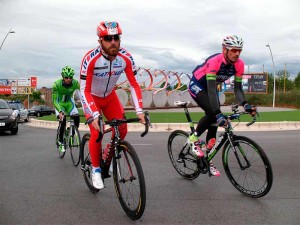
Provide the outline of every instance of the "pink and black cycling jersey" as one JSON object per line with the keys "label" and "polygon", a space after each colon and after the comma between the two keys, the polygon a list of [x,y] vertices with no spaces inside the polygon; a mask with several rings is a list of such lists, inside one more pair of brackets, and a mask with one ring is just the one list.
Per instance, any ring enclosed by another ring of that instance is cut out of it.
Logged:
{"label": "pink and black cycling jersey", "polygon": [[235,79],[241,80],[244,72],[244,62],[240,59],[236,62],[232,64],[228,64],[222,53],[217,53],[207,58],[203,64],[199,65],[194,69],[192,78],[190,82],[189,89],[190,93],[195,97],[199,91],[203,90],[207,90],[207,74],[211,75],[215,75],[215,78],[218,85],[224,82],[232,76],[235,76]]}
{"label": "pink and black cycling jersey", "polygon": [[92,95],[104,98],[111,94],[121,74],[125,72],[128,80],[131,86],[131,93],[132,99],[135,105],[136,112],[141,114],[142,110],[142,96],[141,91],[139,85],[136,81],[135,77],[136,73],[135,64],[133,59],[131,55],[124,49],[120,47],[118,54],[114,60],[110,61],[103,53],[100,46],[89,51],[84,57],[82,61],[80,72],[81,99],[86,117],[87,118],[91,117],[96,118],[99,114],[98,110],[95,104]]}

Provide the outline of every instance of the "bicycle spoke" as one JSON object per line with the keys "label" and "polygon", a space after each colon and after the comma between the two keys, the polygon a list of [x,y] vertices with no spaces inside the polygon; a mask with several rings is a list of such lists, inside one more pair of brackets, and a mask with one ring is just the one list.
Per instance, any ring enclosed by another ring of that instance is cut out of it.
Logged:
{"label": "bicycle spoke", "polygon": [[223,160],[224,168],[228,177],[232,183],[239,191],[248,196],[256,198],[261,197],[267,194],[271,188],[272,182],[272,171],[271,166],[266,156],[261,148],[254,142],[250,139],[245,137],[239,136],[234,137],[234,146],[238,148],[233,148],[229,143],[224,147],[223,156]]}
{"label": "bicycle spoke", "polygon": [[183,178],[192,180],[198,177],[200,173],[197,162],[194,157],[189,154],[189,148],[190,148],[187,143],[188,134],[185,132],[180,130],[176,130],[171,133],[168,139],[168,151],[169,157],[175,169]]}
{"label": "bicycle spoke", "polygon": [[146,198],[145,185],[144,177],[142,169],[137,155],[132,146],[127,142],[123,141],[119,148],[119,157],[114,157],[113,170],[114,175],[114,179],[119,200],[124,210],[129,217],[134,220],[140,218],[144,211]]}

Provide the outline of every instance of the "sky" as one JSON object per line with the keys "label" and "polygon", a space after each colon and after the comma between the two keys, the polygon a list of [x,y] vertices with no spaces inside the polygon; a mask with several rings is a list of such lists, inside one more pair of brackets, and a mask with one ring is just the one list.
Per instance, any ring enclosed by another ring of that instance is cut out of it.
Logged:
{"label": "sky", "polygon": [[[271,49],[274,62],[275,73],[284,69],[284,65],[293,79],[300,71],[300,0],[253,0],[249,1],[225,0],[138,0],[0,0],[0,38],[1,44],[5,40],[0,51],[0,79],[5,78],[13,79],[36,76],[39,89],[41,86],[51,87],[55,80],[59,79],[61,70],[64,66],[69,65],[75,69],[76,73],[75,78],[79,79],[79,71],[82,59],[86,52],[98,46],[96,28],[101,21],[112,20],[118,21],[123,31],[121,45],[131,53],[138,67],[185,73],[190,73],[210,55],[221,52],[222,39],[226,36],[233,34],[241,36],[244,41],[244,48],[240,57],[245,61],[245,72],[255,73],[266,72],[274,73],[270,49]],[[11,28],[14,32],[6,37]],[[265,47],[268,43],[271,48]]]}

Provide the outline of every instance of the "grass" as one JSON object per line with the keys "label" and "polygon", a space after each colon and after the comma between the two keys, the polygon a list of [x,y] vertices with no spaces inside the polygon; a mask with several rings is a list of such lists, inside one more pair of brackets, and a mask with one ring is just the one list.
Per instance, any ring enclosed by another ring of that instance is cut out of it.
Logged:
{"label": "grass", "polygon": [[[291,111],[287,111],[265,112],[261,112],[259,113],[259,117],[257,118],[257,122],[268,122],[291,121],[300,121],[300,110],[295,110]],[[150,112],[150,116],[152,124],[153,123],[183,123],[187,122],[184,112],[180,112]],[[190,114],[193,121],[197,121],[205,114],[203,113],[191,112]],[[41,120],[56,121],[56,119],[55,115],[50,115],[52,116],[46,116],[37,118]],[[241,122],[249,122],[251,119],[251,117],[247,115],[241,117]],[[126,112],[126,117],[129,118],[136,117],[136,116],[135,112]],[[86,121],[84,117],[81,118],[81,123],[84,123]]]}

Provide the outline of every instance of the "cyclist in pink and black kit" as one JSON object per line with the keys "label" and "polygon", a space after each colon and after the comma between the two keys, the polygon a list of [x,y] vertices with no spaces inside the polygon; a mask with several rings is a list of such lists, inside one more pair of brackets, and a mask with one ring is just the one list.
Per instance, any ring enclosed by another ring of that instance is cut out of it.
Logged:
{"label": "cyclist in pink and black kit", "polygon": [[[82,97],[81,101],[83,106],[85,115],[89,125],[91,136],[89,144],[90,155],[93,168],[92,178],[93,186],[98,189],[104,188],[101,172],[107,173],[107,171],[101,171],[100,165],[101,143],[96,142],[100,129],[98,121],[100,114],[103,114],[107,120],[118,119],[124,119],[124,110],[118,98],[114,88],[117,81],[122,73],[125,71],[128,80],[131,86],[131,95],[134,102],[137,115],[141,123],[145,124],[144,114],[142,110],[142,96],[140,88],[135,78],[136,73],[135,64],[131,54],[124,49],[120,47],[120,36],[122,33],[120,26],[117,22],[111,21],[106,22],[101,22],[97,28],[98,41],[100,45],[86,53],[82,62],[80,74],[80,88]],[[127,125],[123,123],[120,127],[120,135],[123,140],[127,133]]]}
{"label": "cyclist in pink and black kit", "polygon": [[[244,107],[245,111],[249,112],[253,117],[256,113],[256,107],[248,104],[245,97],[242,87],[242,76],[244,72],[244,62],[239,57],[243,47],[243,40],[239,37],[235,35],[228,36],[223,39],[222,48],[222,53],[215,54],[207,58],[203,64],[197,66],[194,70],[189,86],[189,91],[192,97],[195,101],[205,112],[205,116],[200,119],[196,128],[196,132],[189,137],[189,141],[192,146],[192,154],[196,157],[204,156],[199,145],[198,139],[207,129],[206,142],[207,144],[211,139],[215,141],[217,130],[218,126],[224,127],[227,122],[220,109],[220,105],[217,88],[217,85],[223,83],[232,76],[234,76],[234,91],[236,98],[240,105]],[[215,167],[211,161],[210,164],[210,173],[214,176],[220,176],[220,172]],[[217,126],[212,125],[216,123],[219,125]]]}

